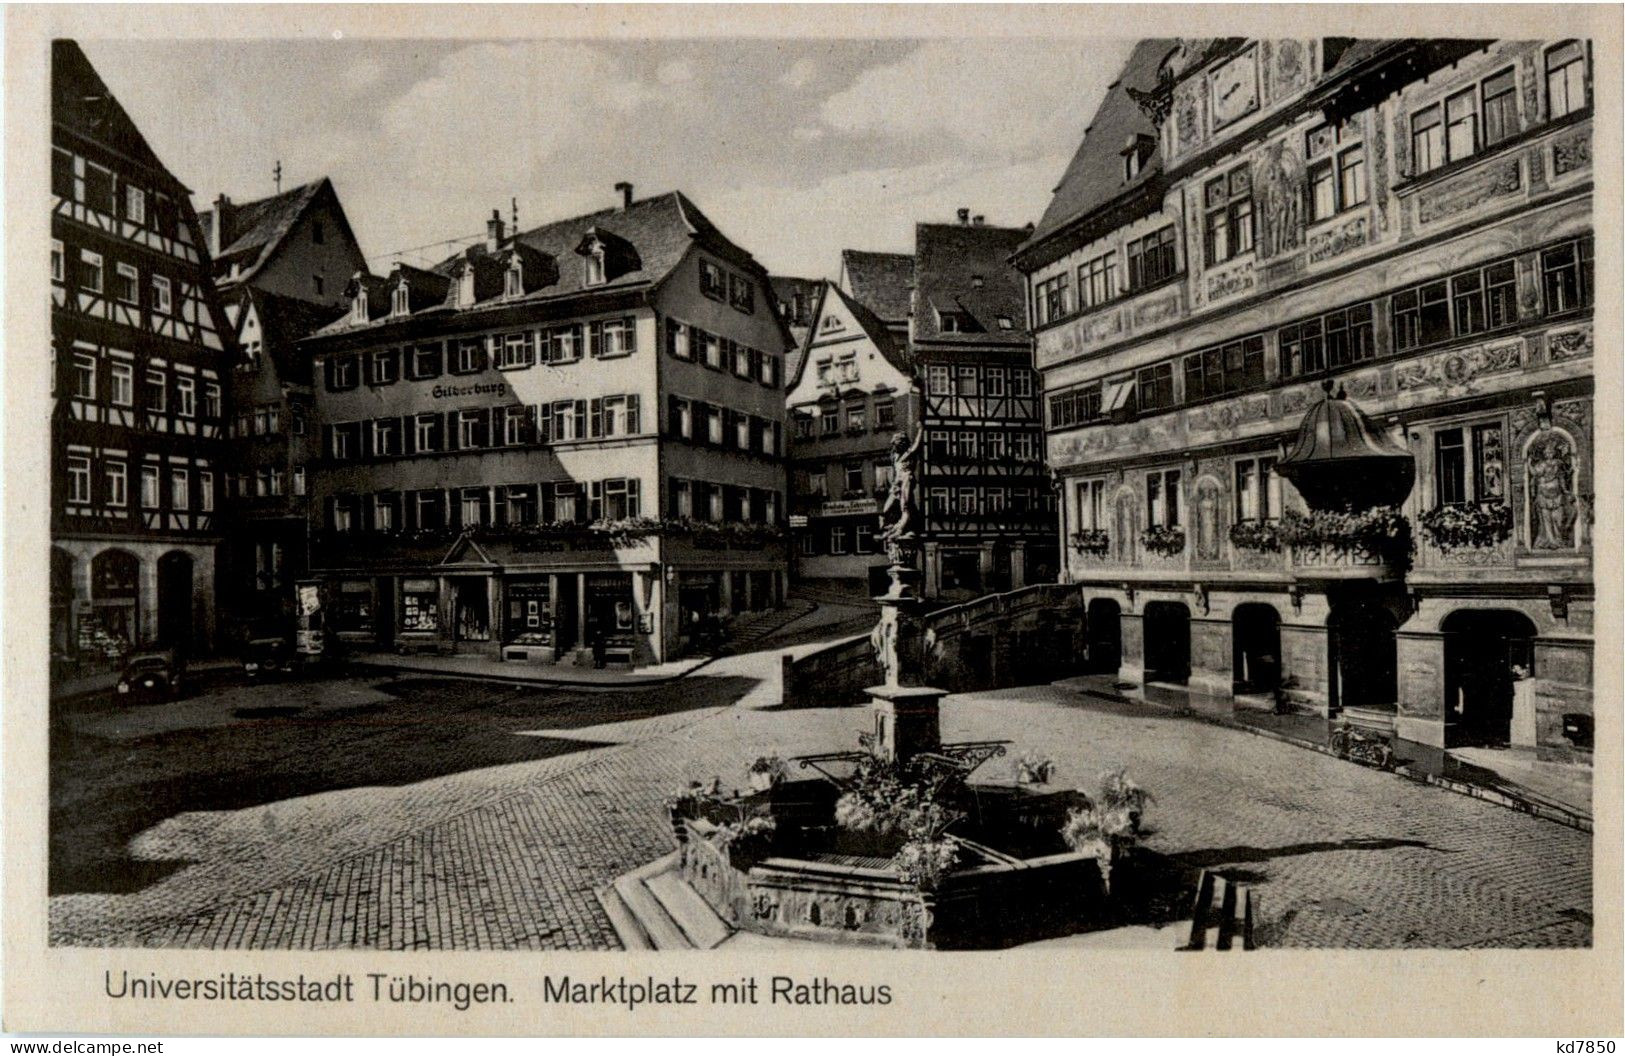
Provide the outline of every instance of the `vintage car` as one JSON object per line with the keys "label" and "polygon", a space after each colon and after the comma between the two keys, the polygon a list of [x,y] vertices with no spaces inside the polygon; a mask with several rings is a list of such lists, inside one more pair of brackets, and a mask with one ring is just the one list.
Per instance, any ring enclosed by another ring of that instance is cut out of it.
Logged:
{"label": "vintage car", "polygon": [[183,656],[173,649],[133,652],[125,661],[116,686],[118,694],[154,698],[171,698],[179,695],[185,681],[185,661]]}

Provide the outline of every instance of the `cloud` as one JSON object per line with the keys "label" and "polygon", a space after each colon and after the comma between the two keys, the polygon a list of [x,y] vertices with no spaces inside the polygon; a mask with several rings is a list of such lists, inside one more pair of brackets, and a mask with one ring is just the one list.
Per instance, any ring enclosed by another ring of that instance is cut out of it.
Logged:
{"label": "cloud", "polygon": [[820,66],[815,60],[808,58],[800,58],[793,63],[787,71],[778,78],[778,83],[794,89],[802,89],[812,84],[818,77],[820,73]]}
{"label": "cloud", "polygon": [[899,61],[865,70],[844,90],[826,99],[820,111],[824,122],[839,132],[899,137],[942,136],[985,157],[1025,156],[1080,133],[1124,63],[1133,42],[1071,41],[971,42],[954,40],[925,43]]}

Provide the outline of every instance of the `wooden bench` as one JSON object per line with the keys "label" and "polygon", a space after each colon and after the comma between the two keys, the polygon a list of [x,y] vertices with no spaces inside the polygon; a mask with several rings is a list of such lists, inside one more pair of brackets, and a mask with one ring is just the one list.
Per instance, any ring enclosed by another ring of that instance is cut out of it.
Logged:
{"label": "wooden bench", "polygon": [[1249,886],[1237,883],[1216,873],[1204,870],[1198,883],[1188,944],[1179,948],[1184,951],[1254,950],[1253,928],[1257,906],[1256,897]]}

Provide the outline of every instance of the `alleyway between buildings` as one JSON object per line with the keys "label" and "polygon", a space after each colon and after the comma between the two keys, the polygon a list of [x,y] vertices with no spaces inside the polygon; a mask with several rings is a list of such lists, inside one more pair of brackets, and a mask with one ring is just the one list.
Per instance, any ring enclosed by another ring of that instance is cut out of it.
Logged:
{"label": "alleyway between buildings", "polygon": [[[672,848],[662,800],[693,777],[743,784],[745,763],[767,750],[787,755],[852,746],[871,720],[865,708],[778,708],[780,648],[721,658],[680,682],[645,689],[593,690],[501,685],[407,675],[231,689],[146,710],[82,704],[60,715],[54,752],[52,941],[65,944],[253,948],[610,948],[616,941],[593,889]],[[1190,866],[1218,868],[1253,883],[1261,900],[1260,941],[1267,946],[1429,947],[1586,945],[1591,935],[1591,837],[1577,830],[1271,740],[1058,685],[955,695],[943,703],[945,739],[1010,738],[1011,754],[986,765],[983,777],[1006,778],[1015,758],[1030,750],[1054,757],[1057,785],[1093,784],[1101,770],[1122,765],[1155,795],[1148,847]],[[148,814],[120,815],[112,804],[146,802]]]}

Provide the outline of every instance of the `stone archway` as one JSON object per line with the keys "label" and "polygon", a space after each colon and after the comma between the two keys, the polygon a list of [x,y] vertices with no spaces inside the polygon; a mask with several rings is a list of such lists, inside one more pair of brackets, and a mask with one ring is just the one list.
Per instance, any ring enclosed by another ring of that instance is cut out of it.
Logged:
{"label": "stone archway", "polygon": [[1533,641],[1538,631],[1528,617],[1512,609],[1467,609],[1454,611],[1439,624],[1444,641],[1445,746],[1509,744],[1516,697],[1521,683],[1534,684]]}
{"label": "stone archway", "polygon": [[1086,631],[1088,670],[1092,673],[1116,674],[1120,668],[1122,652],[1121,625],[1121,608],[1115,600],[1103,597],[1090,600],[1086,612]]}
{"label": "stone archway", "polygon": [[1188,682],[1190,674],[1190,617],[1188,608],[1182,602],[1154,601],[1146,604],[1144,611],[1144,665],[1146,682],[1158,681],[1183,684]]}
{"label": "stone archway", "polygon": [[185,651],[191,648],[194,638],[193,615],[193,596],[194,578],[192,557],[181,551],[170,551],[161,556],[157,563],[157,640],[160,645]]}
{"label": "stone archway", "polygon": [[1334,711],[1351,708],[1397,711],[1398,691],[1397,621],[1387,607],[1374,597],[1356,596],[1333,601],[1327,623],[1329,655],[1329,706]]}
{"label": "stone archway", "polygon": [[1261,603],[1244,603],[1236,606],[1232,614],[1233,684],[1235,693],[1273,693],[1280,684],[1281,662],[1280,616],[1272,605]]}

